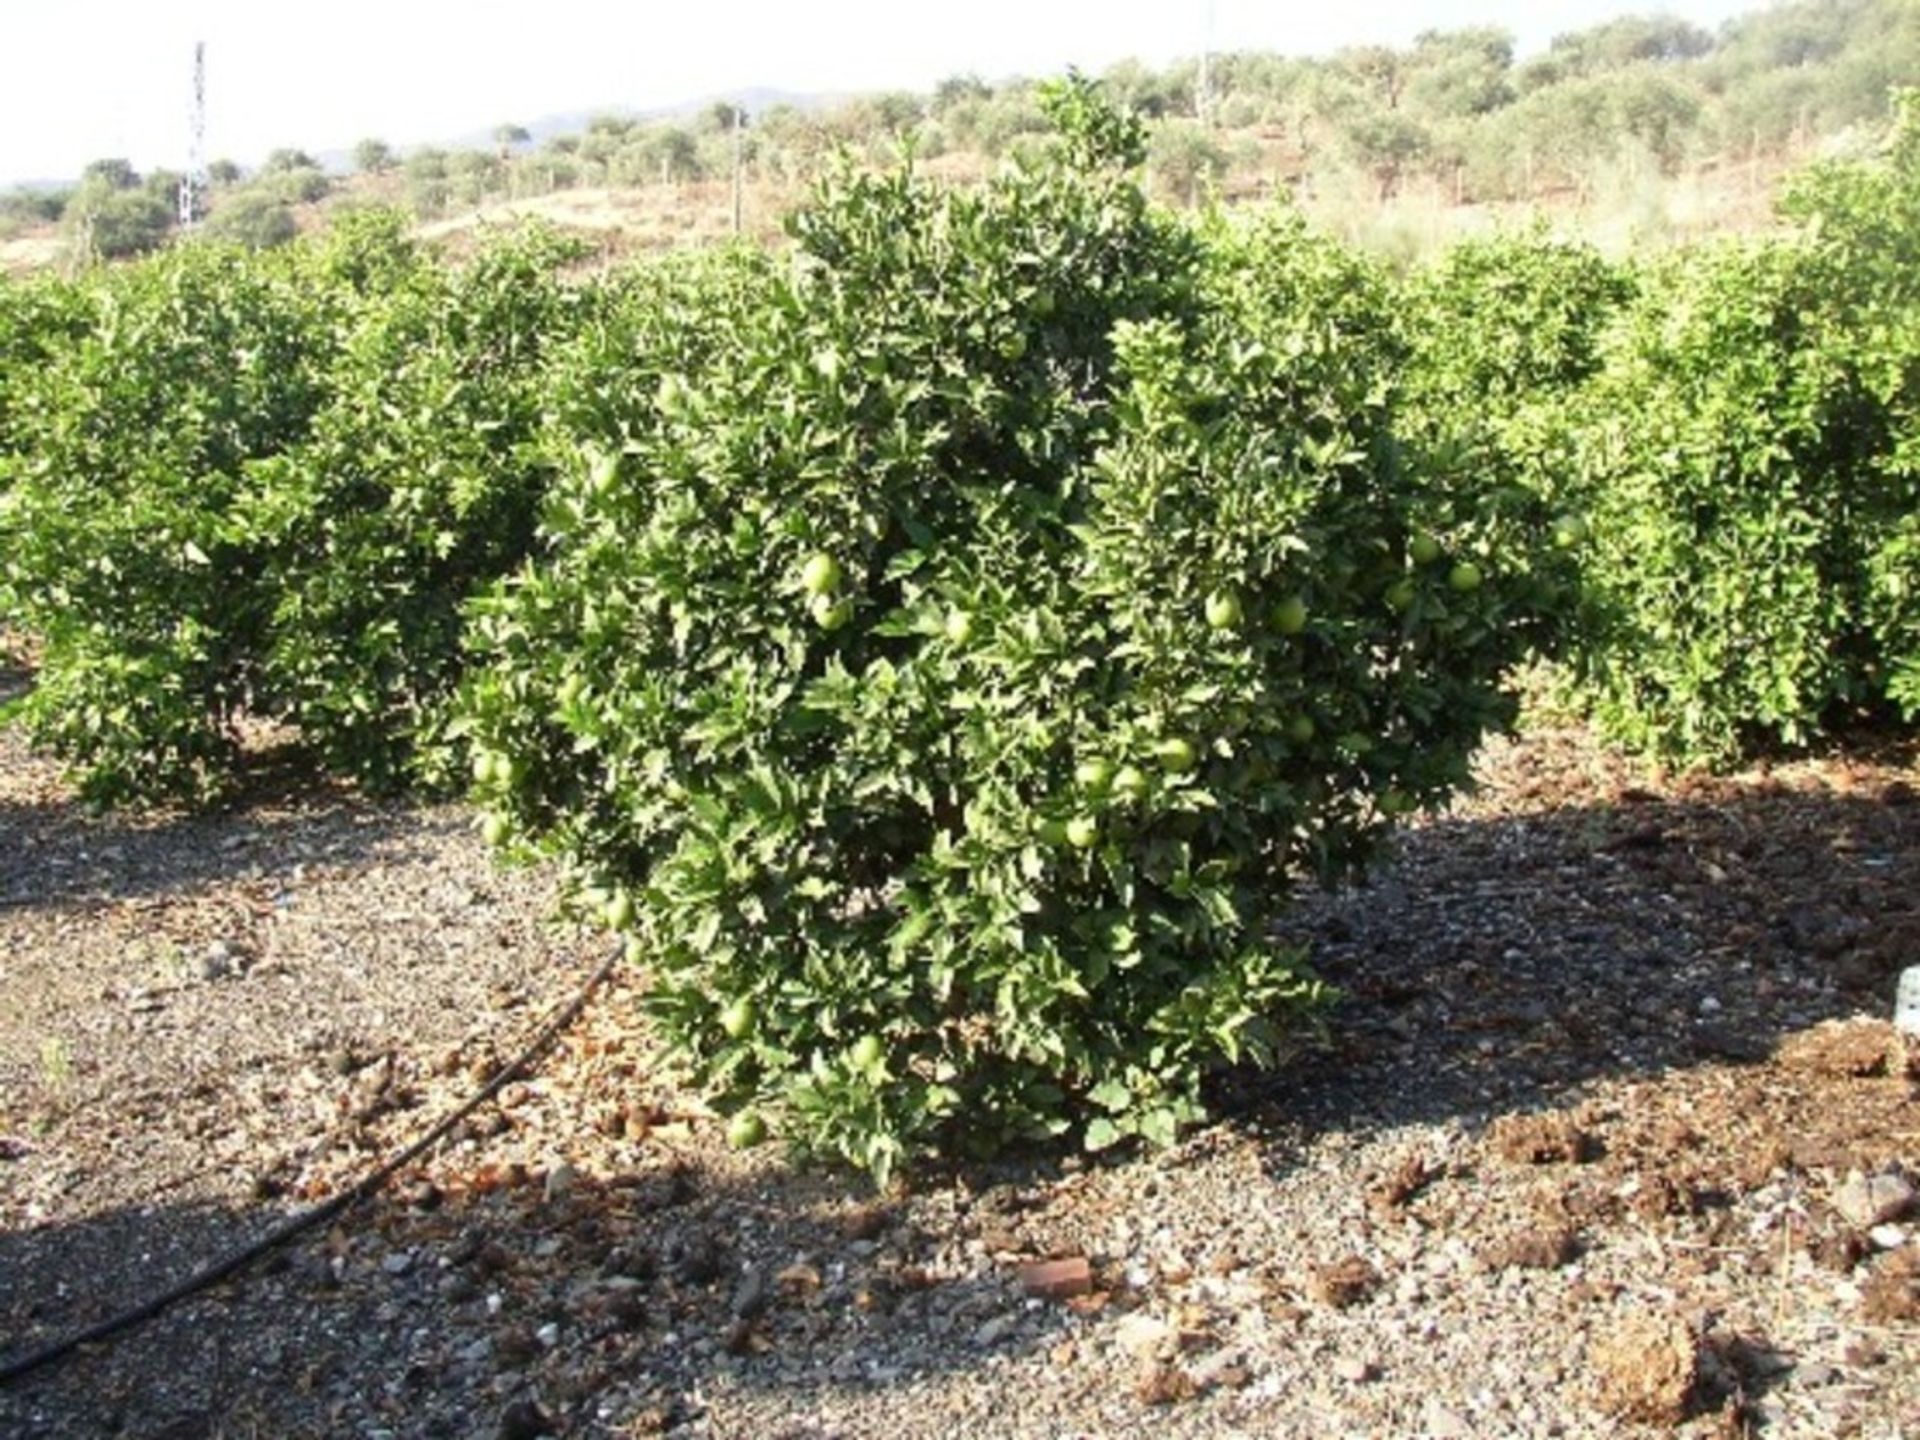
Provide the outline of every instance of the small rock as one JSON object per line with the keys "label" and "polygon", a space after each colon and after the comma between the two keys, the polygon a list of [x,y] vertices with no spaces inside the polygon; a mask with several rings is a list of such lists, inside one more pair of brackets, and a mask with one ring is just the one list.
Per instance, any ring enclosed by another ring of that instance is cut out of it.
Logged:
{"label": "small rock", "polygon": [[557,1347],[560,1337],[560,1328],[558,1324],[553,1322],[549,1322],[539,1327],[534,1334],[539,1346],[548,1349]]}
{"label": "small rock", "polygon": [[414,1259],[413,1254],[407,1251],[398,1251],[388,1255],[383,1259],[381,1269],[390,1276],[398,1276],[407,1273],[412,1267]]}
{"label": "small rock", "polygon": [[547,1173],[544,1186],[544,1197],[549,1204],[563,1200],[573,1193],[578,1181],[578,1172],[571,1164],[563,1163],[557,1165]]}
{"label": "small rock", "polygon": [[1152,1363],[1145,1367],[1136,1382],[1135,1393],[1141,1403],[1149,1405],[1164,1405],[1192,1399],[1198,1392],[1198,1387],[1192,1378],[1179,1366],[1168,1363]]}
{"label": "small rock", "polygon": [[1137,1359],[1146,1359],[1159,1355],[1174,1339],[1174,1327],[1161,1320],[1141,1312],[1135,1312],[1122,1319],[1115,1327],[1113,1334],[1115,1343],[1120,1349]]}
{"label": "small rock", "polygon": [[513,1401],[503,1412],[498,1432],[499,1440],[538,1440],[552,1433],[553,1422],[541,1406],[530,1398]]}
{"label": "small rock", "polygon": [[1063,1300],[1089,1293],[1093,1287],[1090,1263],[1083,1255],[1067,1258],[1030,1263],[1021,1266],[1019,1272],[1021,1285],[1028,1295],[1045,1300]]}
{"label": "small rock", "polygon": [[1910,1233],[1907,1227],[1899,1224],[1884,1224],[1873,1227],[1869,1233],[1869,1238],[1876,1248],[1883,1250],[1896,1250],[1907,1243]]}
{"label": "small rock", "polygon": [[236,968],[236,953],[231,945],[223,940],[216,940],[210,944],[201,956],[199,969],[202,980],[215,983],[232,975]]}
{"label": "small rock", "polygon": [[1000,1343],[1012,1334],[1017,1324],[1017,1318],[1010,1314],[1003,1314],[991,1318],[977,1328],[973,1338],[976,1345],[982,1348],[988,1348]]}
{"label": "small rock", "polygon": [[1914,1203],[1916,1191],[1899,1171],[1887,1170],[1869,1177],[1853,1170],[1832,1197],[1832,1204],[1838,1214],[1856,1228],[1866,1230],[1898,1219]]}
{"label": "small rock", "polygon": [[737,1320],[755,1320],[766,1312],[774,1297],[773,1282],[764,1267],[755,1266],[747,1271],[736,1288],[731,1303],[731,1313]]}
{"label": "small rock", "polygon": [[1335,1359],[1332,1365],[1332,1369],[1337,1378],[1352,1384],[1362,1384],[1377,1378],[1378,1372],[1372,1362],[1356,1357],[1343,1355]]}
{"label": "small rock", "polygon": [[1454,1411],[1437,1402],[1429,1402],[1425,1413],[1424,1422],[1425,1433],[1434,1440],[1467,1440],[1476,1434],[1473,1426]]}
{"label": "small rock", "polygon": [[1833,1366],[1816,1362],[1795,1364],[1790,1374],[1790,1380],[1794,1385],[1804,1388],[1816,1388],[1832,1384],[1839,1378],[1839,1373]]}

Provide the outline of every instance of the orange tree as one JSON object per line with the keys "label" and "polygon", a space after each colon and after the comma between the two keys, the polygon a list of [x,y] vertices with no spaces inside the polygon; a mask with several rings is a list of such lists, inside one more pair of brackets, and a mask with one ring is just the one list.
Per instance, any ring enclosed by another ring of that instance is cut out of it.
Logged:
{"label": "orange tree", "polygon": [[697,1073],[734,1108],[743,1141],[772,1124],[801,1147],[884,1173],[922,1149],[1075,1132],[1093,1148],[1135,1135],[1163,1142],[1199,1113],[1199,1082],[1210,1064],[1279,1054],[1321,993],[1301,958],[1268,938],[1293,885],[1358,869],[1396,815],[1446,797],[1483,732],[1512,714],[1498,682],[1531,640],[1540,606],[1535,516],[1430,466],[1392,433],[1397,351],[1389,293],[1371,269],[1286,222],[1190,225],[1151,209],[1134,183],[1139,127],[1072,80],[1049,89],[1055,150],[972,193],[939,192],[904,174],[832,180],[793,221],[790,258],[714,264],[667,297],[640,292],[560,370],[548,443],[559,467],[537,560],[477,607],[463,718],[495,841],[555,857],[649,969],[648,1005]]}

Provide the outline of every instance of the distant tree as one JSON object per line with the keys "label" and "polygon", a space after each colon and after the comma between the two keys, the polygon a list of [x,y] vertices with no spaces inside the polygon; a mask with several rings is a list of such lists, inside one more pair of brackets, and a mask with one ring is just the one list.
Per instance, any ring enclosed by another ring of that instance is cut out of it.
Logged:
{"label": "distant tree", "polygon": [[1341,135],[1344,146],[1355,162],[1364,168],[1374,181],[1380,200],[1390,199],[1398,190],[1406,174],[1428,154],[1433,140],[1427,129],[1409,117],[1390,111],[1356,115],[1343,125]]}
{"label": "distant tree", "polygon": [[545,143],[545,149],[556,154],[571,155],[578,153],[582,144],[581,136],[573,134],[562,134],[550,137]]}
{"label": "distant tree", "polygon": [[331,192],[334,183],[322,170],[310,167],[301,167],[271,174],[263,173],[261,179],[279,199],[288,204],[309,204],[317,202]]}
{"label": "distant tree", "polygon": [[236,194],[217,207],[206,223],[205,232],[211,236],[257,250],[273,248],[291,241],[298,232],[298,226],[288,205],[267,189],[255,187]]}
{"label": "distant tree", "polygon": [[1188,119],[1172,119],[1155,126],[1149,141],[1148,167],[1155,180],[1169,193],[1191,204],[1197,200],[1202,185],[1226,172],[1228,158],[1205,126]]}
{"label": "distant tree", "polygon": [[1512,36],[1503,30],[1485,27],[1443,32],[1430,30],[1417,36],[1411,58],[1407,92],[1409,105],[1437,119],[1482,115],[1512,102],[1515,94],[1511,76],[1514,48]]}
{"label": "distant tree", "polygon": [[1348,48],[1334,56],[1334,67],[1371,95],[1376,104],[1389,110],[1398,109],[1406,85],[1410,66],[1409,58],[1391,47],[1378,45]]}
{"label": "distant tree", "polygon": [[1548,58],[1559,63],[1565,75],[1590,75],[1644,61],[1669,62],[1693,59],[1705,55],[1715,47],[1712,35],[1699,27],[1672,16],[1625,16],[1584,30],[1556,36],[1550,47]]}
{"label": "distant tree", "polygon": [[381,139],[369,137],[358,142],[353,149],[352,156],[355,169],[364,174],[379,174],[391,169],[397,159],[390,144]]}
{"label": "distant tree", "polygon": [[62,211],[70,243],[83,259],[119,259],[156,249],[166,240],[178,213],[175,205],[137,185],[126,187],[115,186],[112,173],[91,173],[73,193]]}
{"label": "distant tree", "polygon": [[282,147],[271,151],[262,166],[262,174],[278,174],[301,170],[319,170],[318,162],[309,154],[296,148]]}
{"label": "distant tree", "polygon": [[243,177],[242,168],[231,159],[221,158],[210,162],[207,168],[208,177],[214,184],[225,187],[238,184]]}
{"label": "distant tree", "polygon": [[589,135],[606,136],[617,138],[626,136],[636,129],[636,122],[630,118],[602,112],[589,118],[587,129]]}
{"label": "distant tree", "polygon": [[932,115],[943,116],[963,102],[987,100],[992,96],[992,89],[976,74],[958,74],[943,79],[935,87],[930,108]]}
{"label": "distant tree", "polygon": [[83,185],[94,181],[108,190],[128,190],[140,184],[140,177],[129,161],[123,158],[104,158],[88,163],[83,170],[81,178]]}
{"label": "distant tree", "polygon": [[746,118],[744,109],[724,100],[714,102],[701,111],[695,122],[695,131],[705,134],[723,134],[731,132],[737,123],[744,123]]}
{"label": "distant tree", "polygon": [[663,180],[670,182],[675,180],[697,178],[700,170],[698,140],[691,131],[677,126],[663,126],[648,131],[641,149],[649,173],[657,172]]}
{"label": "distant tree", "polygon": [[532,137],[530,131],[523,126],[511,122],[498,125],[492,133],[499,150],[503,159],[515,150],[531,143]]}

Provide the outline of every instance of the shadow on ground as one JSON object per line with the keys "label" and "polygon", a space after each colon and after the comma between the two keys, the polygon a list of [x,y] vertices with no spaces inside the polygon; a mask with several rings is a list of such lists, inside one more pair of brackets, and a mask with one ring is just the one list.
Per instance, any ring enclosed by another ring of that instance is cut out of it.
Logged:
{"label": "shadow on ground", "polygon": [[[164,811],[90,814],[51,780],[52,766],[29,758],[23,736],[0,725],[0,763],[45,768],[50,780],[26,798],[0,795],[0,911],[191,892],[247,872],[295,838],[308,859],[349,863],[419,834],[422,821],[418,805],[380,803],[323,776],[293,747],[250,752],[243,787],[220,812],[205,814]],[[21,697],[31,688],[31,674],[0,653],[0,708]]]}
{"label": "shadow on ground", "polygon": [[[554,1191],[537,1175],[493,1175],[460,1193],[405,1187],[255,1277],[0,1395],[0,1430],[20,1436],[306,1434],[509,1435],[512,1407],[537,1402],[553,1434],[595,1434],[596,1414],[640,1415],[667,1429],[696,1420],[712,1385],[805,1396],[886,1389],[1051,1346],[1066,1323],[1054,1307],[1024,1307],[1007,1263],[986,1262],[950,1279],[953,1257],[1047,1253],[1046,1188],[1079,1163],[1060,1154],[929,1177],[909,1202],[876,1210],[853,1180],[762,1170],[749,1180],[662,1152],[659,1161],[605,1183],[583,1179]],[[1499,1117],[1572,1104],[1595,1081],[1769,1065],[1779,1041],[1833,1017],[1887,1011],[1897,970],[1920,957],[1920,807],[1903,785],[1880,778],[1856,790],[1702,783],[1664,797],[1634,791],[1607,805],[1522,803],[1417,829],[1371,887],[1304,900],[1283,937],[1311,947],[1322,973],[1342,989],[1326,1047],[1271,1075],[1226,1074],[1213,1087],[1221,1138],[1255,1144],[1275,1185],[1316,1137],[1339,1131],[1361,1141],[1405,1127],[1452,1123],[1474,1132]],[[175,1207],[109,1214],[0,1236],[0,1358],[126,1303],[273,1218],[268,1209]],[[116,885],[180,883],[144,869],[140,831],[120,836]],[[46,848],[98,846],[100,832],[52,815]],[[203,822],[209,851],[246,816]],[[1130,1258],[1095,1254],[1102,1275]],[[1241,1192],[1234,1203],[1256,1213],[1262,1196]]]}

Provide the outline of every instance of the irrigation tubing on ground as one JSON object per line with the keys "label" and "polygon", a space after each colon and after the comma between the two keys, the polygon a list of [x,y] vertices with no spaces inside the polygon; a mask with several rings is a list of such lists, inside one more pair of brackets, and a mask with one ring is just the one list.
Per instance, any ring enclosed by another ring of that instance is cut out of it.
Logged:
{"label": "irrigation tubing on ground", "polygon": [[349,1188],[323,1202],[289,1216],[257,1239],[210,1263],[168,1289],[103,1320],[12,1361],[0,1363],[0,1386],[5,1386],[64,1359],[81,1348],[108,1340],[157,1316],[174,1305],[233,1276],[307,1230],[331,1220],[370,1195],[446,1136],[456,1125],[520,1074],[573,1023],[625,953],[623,946],[616,946],[565,1004],[541,1028],[516,1057],[498,1070],[479,1090],[410,1145],[390,1157]]}

